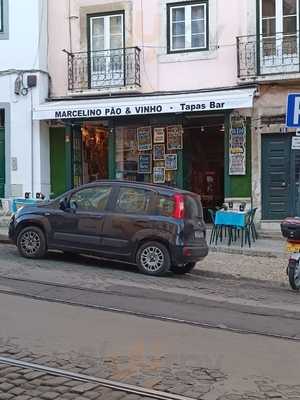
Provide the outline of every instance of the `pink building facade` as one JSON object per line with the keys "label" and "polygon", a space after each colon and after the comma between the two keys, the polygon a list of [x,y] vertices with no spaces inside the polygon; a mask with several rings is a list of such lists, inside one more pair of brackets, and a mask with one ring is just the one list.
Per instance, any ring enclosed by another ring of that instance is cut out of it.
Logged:
{"label": "pink building facade", "polygon": [[230,201],[237,205],[245,201],[249,207],[257,208],[257,220],[269,227],[278,227],[278,221],[286,215],[298,213],[297,169],[287,170],[293,167],[281,164],[288,155],[290,165],[295,165],[297,155],[289,150],[292,133],[284,128],[286,93],[296,90],[299,76],[299,5],[297,0],[192,0],[188,1],[170,0],[60,0],[59,5],[50,0],[48,6],[48,66],[52,84],[50,99],[34,109],[33,118],[37,121],[46,121],[49,126],[51,193],[58,194],[69,188],[98,179],[122,179],[176,185],[201,194],[207,218],[210,210]]}

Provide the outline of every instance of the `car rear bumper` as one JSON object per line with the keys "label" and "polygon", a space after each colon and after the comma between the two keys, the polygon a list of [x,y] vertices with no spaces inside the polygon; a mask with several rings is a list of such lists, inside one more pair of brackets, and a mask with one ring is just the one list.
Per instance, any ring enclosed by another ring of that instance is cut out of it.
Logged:
{"label": "car rear bumper", "polygon": [[201,260],[207,256],[209,251],[208,245],[207,245],[206,241],[204,241],[200,244],[198,244],[193,246],[189,245],[183,246],[176,246],[172,255],[172,263],[175,265],[183,265],[192,262],[196,262]]}

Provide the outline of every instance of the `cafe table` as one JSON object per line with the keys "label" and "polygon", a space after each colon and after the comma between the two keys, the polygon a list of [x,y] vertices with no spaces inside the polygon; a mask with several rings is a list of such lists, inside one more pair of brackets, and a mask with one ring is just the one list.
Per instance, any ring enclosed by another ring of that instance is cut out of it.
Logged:
{"label": "cafe table", "polygon": [[230,210],[226,211],[224,210],[220,210],[216,212],[215,219],[215,223],[217,231],[215,241],[217,245],[217,243],[219,236],[222,241],[222,227],[228,227],[229,229],[229,240],[228,244],[230,245],[232,240],[232,228],[237,228],[244,229],[246,225],[246,216],[248,212],[246,211],[238,211]]}

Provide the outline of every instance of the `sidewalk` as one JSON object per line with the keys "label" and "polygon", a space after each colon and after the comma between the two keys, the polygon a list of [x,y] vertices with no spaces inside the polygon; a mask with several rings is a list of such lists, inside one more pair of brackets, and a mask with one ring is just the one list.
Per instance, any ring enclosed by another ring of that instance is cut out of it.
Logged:
{"label": "sidewalk", "polygon": [[[267,239],[263,238],[258,240],[252,244],[251,248],[247,245],[242,248],[239,242],[230,246],[227,245],[227,239],[225,238],[222,243],[220,241],[217,246],[213,245],[210,246],[210,252],[218,252],[230,254],[240,254],[249,256],[266,257],[273,257],[271,258],[281,257],[285,255],[285,245],[286,243],[284,239]],[[8,225],[9,219],[0,217],[0,243],[5,243],[9,242],[8,235]],[[208,243],[210,239],[210,230],[207,233]]]}
{"label": "sidewalk", "polygon": [[[282,285],[287,285],[286,269],[288,256],[285,250],[285,239],[271,239],[261,238],[252,244],[251,249],[247,246],[241,247],[239,242],[230,246],[227,245],[226,237],[221,244],[220,241],[217,246],[212,245],[208,256],[203,261],[199,262],[193,273],[204,276],[221,279],[226,278],[246,279],[272,282],[276,282]],[[8,228],[9,218],[5,217],[0,217],[0,243],[5,244],[10,243],[8,236]],[[210,239],[210,229],[208,229],[207,236],[208,243]]]}
{"label": "sidewalk", "polygon": [[283,239],[268,239],[262,238],[251,244],[251,248],[247,245],[242,248],[240,243],[234,244],[228,247],[226,239],[221,243],[219,242],[217,246],[213,245],[210,246],[210,250],[213,252],[220,252],[230,254],[240,254],[249,256],[266,257],[273,257],[271,258],[281,257],[285,255],[285,251],[286,241]]}

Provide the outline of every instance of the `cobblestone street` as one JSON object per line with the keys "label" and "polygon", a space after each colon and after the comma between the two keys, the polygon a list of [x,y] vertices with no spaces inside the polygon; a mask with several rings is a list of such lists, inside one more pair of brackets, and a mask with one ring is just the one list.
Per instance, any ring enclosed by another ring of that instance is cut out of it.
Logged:
{"label": "cobblestone street", "polygon": [[[114,315],[114,325],[108,324],[103,332],[102,320],[105,314],[99,318],[100,323],[93,328],[87,318],[91,311],[78,308],[68,308],[69,312],[58,312],[64,306],[52,304],[55,313],[42,310],[51,306],[45,302],[33,302],[29,308],[25,307],[28,300],[16,297],[7,303],[8,307],[15,302],[17,311],[7,312],[2,298],[0,334],[0,357],[6,357],[96,377],[203,400],[249,400],[278,399],[289,400],[300,397],[300,387],[294,378],[288,379],[288,371],[278,364],[283,354],[282,346],[286,346],[291,362],[290,369],[296,373],[299,362],[295,352],[299,343],[278,342],[280,350],[277,355],[277,344],[258,337],[250,339],[243,335],[235,336],[226,344],[231,334],[198,329],[191,327],[181,334],[181,325],[170,325],[169,333],[161,333],[161,328],[154,328],[154,321],[149,321],[148,330],[131,329],[125,321],[133,317]],[[83,288],[97,290],[101,293],[115,295],[119,299],[113,306],[118,306],[128,294],[138,303],[157,298],[181,299],[191,310],[195,300],[209,299],[230,304],[256,305],[268,307],[276,312],[278,308],[299,312],[300,298],[288,289],[282,270],[284,259],[212,253],[203,264],[205,271],[211,270],[216,273],[222,269],[222,263],[226,263],[230,272],[228,279],[198,272],[182,277],[172,276],[164,278],[146,277],[137,273],[134,267],[103,262],[93,258],[72,258],[53,253],[46,259],[35,261],[20,258],[14,246],[0,246],[0,274],[2,278],[1,290],[11,290],[9,281],[5,282],[4,276],[19,278],[20,282],[15,288],[26,284],[26,279],[44,282],[51,282]],[[140,400],[139,396],[109,390],[99,387],[88,388],[81,383],[65,380],[45,374],[29,380],[37,372],[2,366],[0,370],[0,399],[34,400],[71,399]],[[258,280],[258,271],[264,267],[266,273],[273,268],[276,274],[270,282]],[[237,272],[244,264],[247,271],[254,270],[250,280],[240,278]],[[38,294],[33,283],[28,282],[28,289]],[[270,370],[271,365],[281,370],[277,374]],[[95,305],[93,298],[88,292],[85,297]],[[213,307],[216,323],[220,316]],[[25,316],[17,304],[24,304]],[[26,327],[28,317],[33,325]],[[88,328],[79,333],[82,324]],[[243,360],[243,368],[239,369],[239,361]],[[176,303],[169,303],[169,308],[176,307]],[[10,316],[18,314],[18,318],[12,320]],[[56,297],[62,293],[58,286]],[[154,347],[147,350],[150,341]],[[42,292],[51,293],[50,287]],[[153,332],[147,337],[150,326]],[[270,328],[275,325],[270,318]],[[123,351],[123,341],[128,342]],[[48,340],[44,335],[48,328]],[[144,339],[136,344],[136,338]],[[67,330],[74,332],[68,336]],[[70,311],[73,316],[67,318]],[[143,319],[138,319],[143,326]]]}
{"label": "cobblestone street", "polygon": [[[124,357],[108,358],[104,359],[100,362],[90,358],[67,358],[61,354],[47,355],[36,354],[19,349],[14,345],[0,345],[0,356],[35,363],[52,368],[58,368],[66,371],[123,382],[141,387],[185,396],[194,399],[243,400],[266,400],[271,399],[294,400],[300,397],[300,384],[289,385],[284,384],[267,377],[252,376],[245,380],[245,388],[249,385],[247,381],[253,381],[254,390],[240,390],[233,388],[233,390],[217,396],[224,383],[229,377],[219,370],[213,370],[197,367],[193,361],[187,362],[185,371],[181,370],[183,366],[179,362],[172,364],[164,357],[145,360],[139,363],[134,360],[129,360]],[[102,387],[100,383],[82,382],[28,368],[21,368],[0,363],[0,400],[53,400],[57,399],[68,400],[148,400],[152,397],[139,396],[120,391]],[[220,388],[215,391],[216,387]]]}

